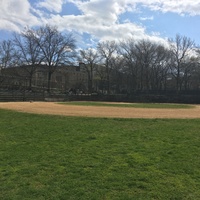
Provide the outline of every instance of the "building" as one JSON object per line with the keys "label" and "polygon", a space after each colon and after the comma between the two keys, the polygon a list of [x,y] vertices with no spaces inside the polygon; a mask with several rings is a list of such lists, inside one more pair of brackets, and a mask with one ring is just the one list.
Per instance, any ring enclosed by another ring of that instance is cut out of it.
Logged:
{"label": "building", "polygon": [[[0,76],[1,76],[0,81],[1,86],[8,87],[12,87],[16,88],[25,87],[33,90],[40,89],[47,89],[48,85],[48,81],[49,67],[46,65],[34,65],[36,66],[24,65],[26,66],[11,67],[3,69],[2,70]],[[50,82],[50,86],[51,90],[57,90],[63,93],[68,92],[66,91],[72,90],[87,91],[88,83],[87,77],[87,73],[84,69],[83,65],[79,64],[78,66],[68,65],[64,65],[56,67],[51,76]]]}

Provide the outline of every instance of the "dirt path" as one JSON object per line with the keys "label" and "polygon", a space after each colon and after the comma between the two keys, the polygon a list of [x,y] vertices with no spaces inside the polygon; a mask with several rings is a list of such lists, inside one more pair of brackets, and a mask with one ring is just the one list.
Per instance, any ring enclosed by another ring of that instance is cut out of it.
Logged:
{"label": "dirt path", "polygon": [[5,103],[0,103],[0,108],[14,110],[22,112],[32,113],[45,114],[57,115],[70,116],[77,116],[98,117],[102,117],[125,118],[200,118],[200,107],[198,104],[195,108],[187,109],[161,109],[149,108],[147,109],[141,108],[113,107],[83,106],[64,105],[51,102],[11,102]]}

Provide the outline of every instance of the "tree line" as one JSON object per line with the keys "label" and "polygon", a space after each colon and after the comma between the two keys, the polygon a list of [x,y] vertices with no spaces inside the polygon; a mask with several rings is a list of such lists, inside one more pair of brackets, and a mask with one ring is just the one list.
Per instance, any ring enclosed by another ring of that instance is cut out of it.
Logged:
{"label": "tree line", "polygon": [[71,65],[78,61],[85,70],[88,77],[88,92],[99,91],[109,93],[133,93],[137,91],[162,91],[173,90],[177,92],[182,91],[199,90],[200,86],[200,48],[196,45],[194,41],[187,37],[177,34],[174,38],[170,39],[164,44],[147,39],[135,40],[131,38],[119,41],[109,41],[99,42],[96,47],[92,48],[77,50],[76,45],[76,40],[72,33],[60,33],[57,28],[47,25],[35,29],[27,28],[19,34],[14,34],[12,39],[0,41],[0,75],[3,75],[6,68],[28,66],[28,68],[22,68],[28,72],[29,87],[31,88],[33,75],[39,65],[44,65],[48,67],[48,89],[50,92],[50,84],[52,75],[60,66]]}

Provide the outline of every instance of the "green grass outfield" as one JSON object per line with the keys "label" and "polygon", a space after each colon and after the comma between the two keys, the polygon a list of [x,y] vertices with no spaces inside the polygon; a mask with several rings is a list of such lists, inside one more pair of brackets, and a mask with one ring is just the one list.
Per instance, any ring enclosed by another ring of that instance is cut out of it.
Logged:
{"label": "green grass outfield", "polygon": [[77,200],[81,199],[96,200],[108,199],[113,200],[117,199],[122,200],[175,199],[181,200],[188,199],[195,200],[200,199],[200,119],[117,119],[70,117],[52,116],[20,113],[11,111],[0,110],[0,200],[22,200],[26,199],[47,200]]}

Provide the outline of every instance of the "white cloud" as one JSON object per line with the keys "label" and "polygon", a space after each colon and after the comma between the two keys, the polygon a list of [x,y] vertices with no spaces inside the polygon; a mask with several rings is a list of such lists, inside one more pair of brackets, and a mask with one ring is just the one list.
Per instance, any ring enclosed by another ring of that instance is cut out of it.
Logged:
{"label": "white cloud", "polygon": [[152,16],[150,17],[140,17],[140,20],[143,21],[149,20],[153,20],[155,18]]}
{"label": "white cloud", "polygon": [[[107,5],[111,4],[113,9],[114,13],[119,14],[125,11],[132,11],[136,10],[138,4],[145,6],[153,10],[158,10],[162,12],[172,12],[180,14],[199,15],[200,15],[200,0],[114,0],[90,0],[86,1],[80,0],[67,0],[71,2],[72,2],[78,6],[79,8],[84,10],[89,8],[97,10],[102,10],[103,12]],[[115,11],[119,10],[116,13]]]}
{"label": "white cloud", "polygon": [[[131,36],[145,36],[145,28],[134,24],[129,22],[124,23],[120,24],[118,21],[118,18],[121,13],[125,12],[126,8],[121,8],[120,5],[113,0],[108,1],[103,0],[99,1],[98,0],[94,0],[90,5],[89,2],[78,2],[79,9],[82,9],[83,14],[78,16],[72,15],[67,15],[63,16],[57,15],[51,15],[51,18],[49,19],[49,23],[55,25],[59,24],[59,28],[62,30],[66,29],[71,30],[78,31],[81,33],[86,33],[91,34],[93,38],[100,40],[118,40],[122,38],[127,38]],[[105,6],[101,6],[101,2]]]}
{"label": "white cloud", "polygon": [[62,11],[62,7],[65,2],[65,0],[44,0],[42,1],[37,3],[37,7],[45,8],[51,12],[61,13],[60,12]]}
{"label": "white cloud", "polygon": [[0,29],[13,31],[17,31],[21,30],[19,29],[28,25],[34,25],[39,24],[39,19],[32,14],[31,11],[31,6],[28,1],[29,0],[18,0],[16,6],[16,0],[1,0],[0,3],[1,12],[0,13]]}
{"label": "white cloud", "polygon": [[94,39],[101,40],[116,40],[125,39],[131,37],[137,39],[143,39],[148,37],[148,39],[157,36],[148,36],[145,32],[145,27],[137,25],[128,21],[124,21],[123,23],[119,23],[119,19],[120,15],[128,11],[136,9],[134,1],[126,0],[94,0],[90,1],[70,0],[72,2],[77,6],[82,13],[82,15],[74,16],[76,15],[67,15],[63,16],[57,15],[51,15],[51,18],[49,18],[49,23],[55,25],[59,24],[59,28],[62,30],[66,29],[71,30],[78,31],[81,33],[86,33],[90,34]]}
{"label": "white cloud", "polygon": [[141,2],[143,5],[148,7],[153,10],[158,10],[162,12],[170,12],[177,13],[182,15],[186,14],[193,15],[200,15],[200,0],[145,0],[137,0],[134,2]]}
{"label": "white cloud", "polygon": [[117,2],[114,0],[102,0],[84,1],[77,1],[72,0],[73,3],[82,11],[83,15],[92,19],[93,18],[94,18],[96,22],[106,25],[110,25],[116,23],[120,14],[124,12],[125,12],[126,9],[125,5],[122,5]]}
{"label": "white cloud", "polygon": [[[116,39],[116,40],[124,38],[132,37],[136,39],[141,39],[149,38],[155,40],[161,40],[159,33],[148,35],[144,26],[131,23],[128,19],[123,21],[123,23],[119,22],[120,17],[123,13],[130,12],[138,12],[138,10],[141,6],[146,7],[152,10],[158,10],[162,12],[174,12],[182,15],[186,14],[193,15],[200,15],[200,0],[45,0],[39,1],[34,5],[30,5],[29,0],[18,0],[16,5],[16,0],[0,0],[0,6],[1,10],[0,15],[0,29],[18,31],[25,26],[29,25],[30,27],[36,25],[47,24],[56,25],[61,30],[71,30],[81,34],[86,33],[91,34],[93,40],[109,40]],[[80,11],[81,15],[60,15],[63,5],[68,2],[73,3]],[[153,16],[149,17],[140,18],[140,20],[154,20]]]}

